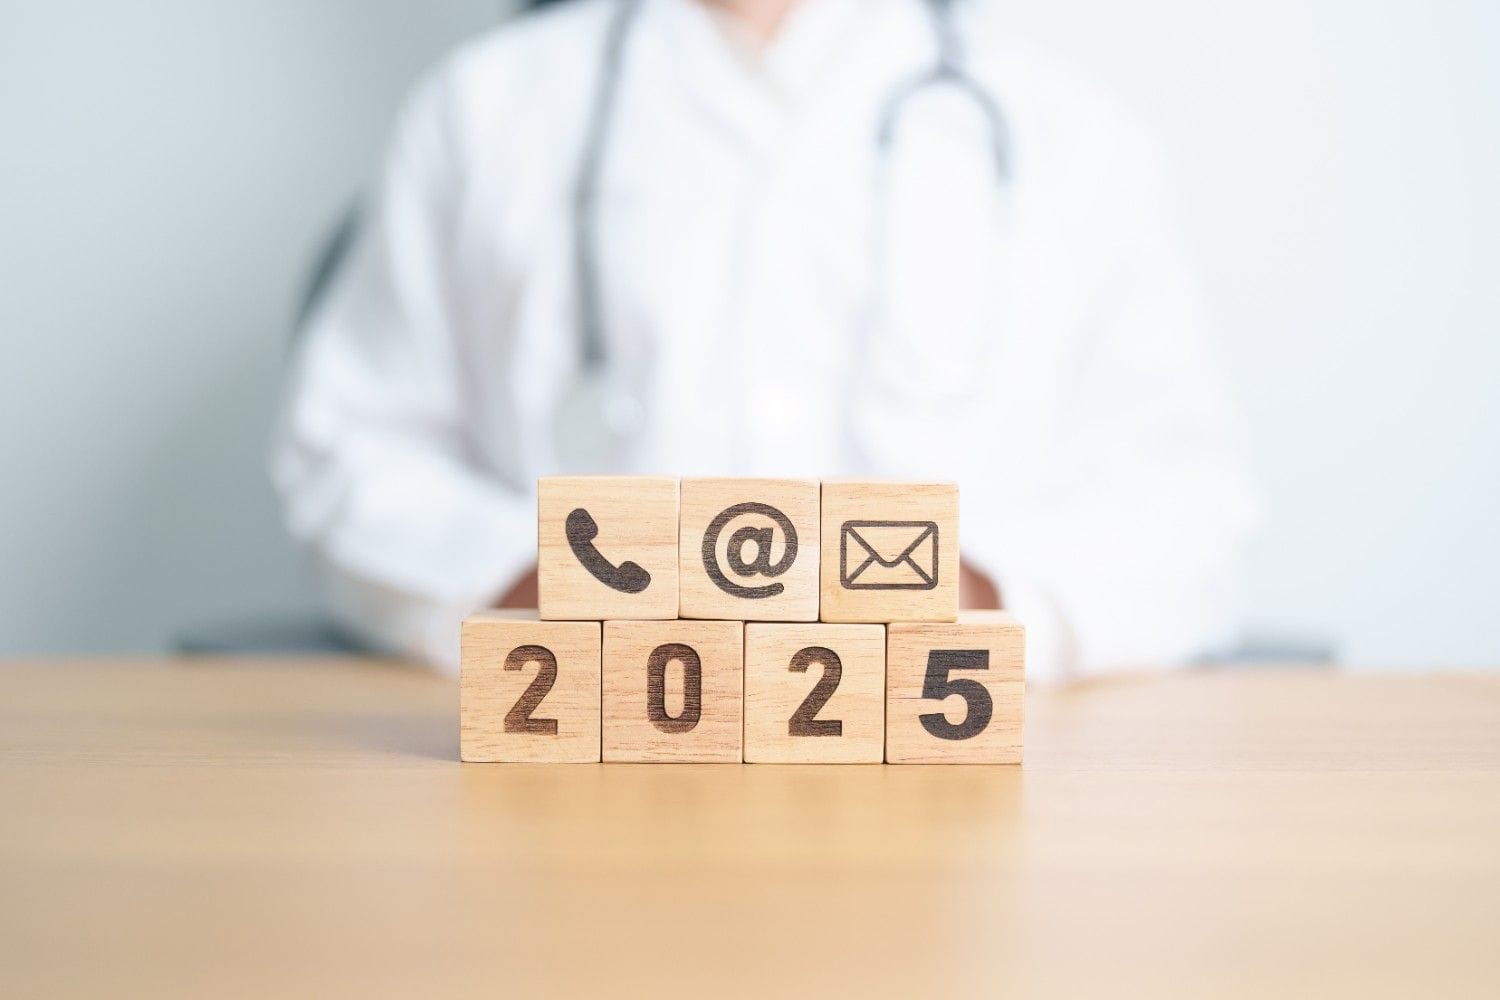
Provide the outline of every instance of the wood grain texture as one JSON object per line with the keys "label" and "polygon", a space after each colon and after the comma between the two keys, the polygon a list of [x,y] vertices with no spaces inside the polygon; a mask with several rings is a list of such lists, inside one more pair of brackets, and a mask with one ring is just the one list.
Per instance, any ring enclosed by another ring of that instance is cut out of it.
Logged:
{"label": "wood grain texture", "polygon": [[[672,619],[678,615],[678,546],[679,526],[678,481],[674,477],[636,477],[544,477],[538,481],[538,601],[540,617],[545,620]],[[617,573],[627,586],[642,570],[650,581],[643,589],[634,591],[611,586],[581,560],[569,538],[580,511],[587,514],[582,523],[595,529],[580,535],[590,540],[575,543],[602,573]]]}
{"label": "wood grain texture", "polygon": [[[601,626],[598,622],[539,621],[535,611],[486,610],[467,617],[461,626],[460,745],[464,762],[587,763],[600,761],[602,649]],[[542,691],[543,670],[556,671],[551,684]],[[523,697],[535,706],[526,712]],[[544,665],[547,653],[553,659]]]}
{"label": "wood grain texture", "polygon": [[736,621],[608,621],[603,624],[603,760],[607,762],[693,763],[738,763],[742,761],[743,624]]}
{"label": "wood grain texture", "polygon": [[[753,763],[881,763],[884,752],[885,679],[885,628],[879,625],[749,623],[745,629],[745,761]],[[826,687],[835,675],[829,672],[827,652],[837,657],[837,686],[825,696]],[[812,715],[811,725],[803,716]]]}
{"label": "wood grain texture", "polygon": [[[964,611],[956,623],[892,623],[887,629],[886,760],[890,763],[1020,763],[1023,757],[1025,632],[1022,626],[1011,614],[1001,611]],[[925,684],[951,685],[955,690],[941,699],[924,696]]]}
{"label": "wood grain texture", "polygon": [[728,478],[684,478],[681,484],[681,530],[679,546],[680,616],[684,618],[759,621],[817,621],[819,608],[820,484],[815,480]]}
{"label": "wood grain texture", "polygon": [[959,505],[957,484],[853,481],[825,481],[822,486],[822,541],[820,619],[827,622],[954,621],[959,604]]}
{"label": "wood grain texture", "polygon": [[1496,996],[1500,969],[1491,929],[1500,892],[1500,674],[1430,672],[1413,676],[1267,667],[1117,676],[1029,692],[1026,767],[610,766],[473,767],[458,764],[458,682],[394,663],[343,658],[52,660],[0,662],[0,995],[9,998],[677,996],[828,996],[959,997],[1347,998]]}

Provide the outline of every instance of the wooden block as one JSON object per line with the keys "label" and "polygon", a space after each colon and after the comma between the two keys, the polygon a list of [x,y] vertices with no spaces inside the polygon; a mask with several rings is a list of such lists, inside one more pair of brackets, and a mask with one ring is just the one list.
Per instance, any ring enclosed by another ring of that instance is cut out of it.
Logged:
{"label": "wooden block", "polygon": [[603,759],[607,762],[661,762],[738,763],[742,760],[743,624],[736,621],[610,621],[603,624]]}
{"label": "wooden block", "polygon": [[957,623],[892,623],[887,628],[886,760],[891,763],[1021,763],[1023,742],[1024,668],[1025,631],[1019,622],[1007,612],[979,611],[962,613]]}
{"label": "wooden block", "polygon": [[538,481],[538,600],[542,620],[674,619],[678,608],[678,480],[660,477],[544,477]]}
{"label": "wooden block", "polygon": [[920,483],[833,481],[823,483],[821,505],[822,539],[820,618],[827,622],[955,621],[958,613],[959,575],[958,488],[954,483]]}
{"label": "wooden block", "polygon": [[884,752],[885,708],[885,629],[882,625],[750,623],[745,628],[745,761],[757,763],[881,763]]}
{"label": "wooden block", "polygon": [[819,601],[820,484],[813,480],[691,478],[682,480],[679,555],[680,616],[684,618],[771,621],[817,621]]}
{"label": "wooden block", "polygon": [[601,627],[599,622],[539,621],[534,611],[489,611],[472,614],[461,625],[460,759],[472,762],[584,763],[600,761],[601,699]]}

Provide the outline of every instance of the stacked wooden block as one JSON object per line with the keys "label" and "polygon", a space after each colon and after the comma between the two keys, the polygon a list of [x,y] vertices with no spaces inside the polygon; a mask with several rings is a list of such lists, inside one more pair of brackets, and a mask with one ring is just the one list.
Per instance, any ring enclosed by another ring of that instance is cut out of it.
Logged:
{"label": "stacked wooden block", "polygon": [[462,627],[461,757],[469,762],[1019,763],[1022,753],[1024,631],[1005,612],[959,612],[958,490],[955,484],[751,479],[678,479],[647,477],[554,477],[538,482],[538,607],[534,612],[484,611],[467,618]]}

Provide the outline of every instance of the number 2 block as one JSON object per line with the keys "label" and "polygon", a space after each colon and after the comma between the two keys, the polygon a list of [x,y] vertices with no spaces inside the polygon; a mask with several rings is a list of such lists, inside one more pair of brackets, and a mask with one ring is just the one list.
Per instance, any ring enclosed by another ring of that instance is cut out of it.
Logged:
{"label": "number 2 block", "polygon": [[742,759],[743,649],[743,623],[736,621],[671,621],[608,621],[603,624],[603,759],[607,762],[739,763]]}
{"label": "number 2 block", "polygon": [[599,622],[539,621],[534,611],[479,611],[464,620],[461,628],[460,759],[469,762],[573,763],[599,762],[601,753],[601,627]]}
{"label": "number 2 block", "polygon": [[753,763],[880,763],[883,758],[885,698],[885,629],[882,625],[794,624],[749,623],[745,630],[745,761]]}
{"label": "number 2 block", "polygon": [[1021,763],[1023,743],[1024,665],[1025,634],[1022,625],[1006,612],[962,612],[957,623],[892,623],[887,630],[886,760],[890,763]]}

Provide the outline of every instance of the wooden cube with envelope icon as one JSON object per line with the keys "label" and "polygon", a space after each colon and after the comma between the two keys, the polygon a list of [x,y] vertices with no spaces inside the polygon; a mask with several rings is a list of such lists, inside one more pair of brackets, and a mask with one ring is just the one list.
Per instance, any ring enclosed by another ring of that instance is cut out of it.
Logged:
{"label": "wooden cube with envelope icon", "polygon": [[678,615],[679,481],[675,478],[639,476],[556,476],[538,480],[538,613],[543,620],[672,619]]}
{"label": "wooden cube with envelope icon", "polygon": [[1020,763],[1022,759],[1025,680],[1025,629],[1010,613],[1002,611],[964,611],[954,623],[918,622],[893,623],[887,626],[886,760],[890,763]]}
{"label": "wooden cube with envelope icon", "polygon": [[951,622],[957,619],[959,586],[958,489],[955,483],[926,482],[825,481],[821,490],[822,548],[820,618],[826,622],[872,623],[907,622]]}

